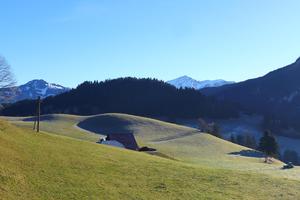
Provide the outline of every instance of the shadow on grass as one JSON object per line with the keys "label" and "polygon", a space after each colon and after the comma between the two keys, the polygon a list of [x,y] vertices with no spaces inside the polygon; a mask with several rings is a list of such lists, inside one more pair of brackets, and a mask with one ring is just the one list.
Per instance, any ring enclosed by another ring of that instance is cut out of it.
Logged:
{"label": "shadow on grass", "polygon": [[167,159],[175,161],[180,161],[176,159],[167,155],[157,151],[153,152],[144,152],[151,155],[156,156]]}
{"label": "shadow on grass", "polygon": [[97,116],[95,117],[89,118],[77,124],[77,126],[81,128],[95,133],[101,134],[105,134],[124,133],[131,133],[133,132],[129,129],[129,125],[131,125],[131,123],[125,120],[109,116]]}
{"label": "shadow on grass", "polygon": [[232,152],[228,154],[231,155],[237,155],[247,157],[259,158],[263,158],[264,156],[265,155],[261,152],[254,150],[242,150],[238,152]]}
{"label": "shadow on grass", "polygon": [[[40,118],[41,121],[49,121],[54,119],[54,116],[52,115],[42,115]],[[26,118],[22,120],[25,122],[32,122],[36,120],[36,117],[29,117],[31,118]]]}

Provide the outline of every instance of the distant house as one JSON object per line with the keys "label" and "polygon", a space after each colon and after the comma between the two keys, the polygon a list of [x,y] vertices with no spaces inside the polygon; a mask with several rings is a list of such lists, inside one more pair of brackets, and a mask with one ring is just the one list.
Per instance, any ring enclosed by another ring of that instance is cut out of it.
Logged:
{"label": "distant house", "polygon": [[112,134],[108,134],[106,137],[106,138],[100,140],[98,143],[103,144],[105,144],[127,149],[134,150],[138,151],[139,149],[138,145],[133,134],[131,133],[124,133],[122,134],[118,133],[114,133]]}

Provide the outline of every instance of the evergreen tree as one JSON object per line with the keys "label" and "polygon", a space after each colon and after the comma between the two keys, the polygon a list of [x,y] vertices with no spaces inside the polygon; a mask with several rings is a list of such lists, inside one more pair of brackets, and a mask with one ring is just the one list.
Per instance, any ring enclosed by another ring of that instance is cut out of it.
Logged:
{"label": "evergreen tree", "polygon": [[254,136],[247,134],[245,137],[245,144],[244,145],[249,148],[256,149],[256,141]]}
{"label": "evergreen tree", "polygon": [[265,131],[263,136],[260,140],[258,149],[263,152],[265,153],[265,162],[268,162],[268,158],[271,157],[277,156],[279,151],[279,149],[278,144],[274,136],[271,135],[270,131]]}
{"label": "evergreen tree", "polygon": [[245,144],[245,139],[244,135],[239,134],[236,138],[237,145],[238,144],[244,146]]}
{"label": "evergreen tree", "polygon": [[232,133],[230,136],[230,140],[232,143],[236,143],[236,140],[234,135]]}
{"label": "evergreen tree", "polygon": [[215,136],[215,137],[222,138],[221,134],[220,133],[220,128],[218,124],[216,123],[212,123],[211,125],[210,123],[211,129],[211,134]]}

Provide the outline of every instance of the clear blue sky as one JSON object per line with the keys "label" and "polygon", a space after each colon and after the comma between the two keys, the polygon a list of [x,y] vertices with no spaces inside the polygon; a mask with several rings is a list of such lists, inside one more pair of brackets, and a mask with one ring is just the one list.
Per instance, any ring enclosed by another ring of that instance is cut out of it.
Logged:
{"label": "clear blue sky", "polygon": [[72,87],[86,80],[101,80],[125,76],[146,77],[153,77],[164,80],[172,79],[182,75],[188,75],[198,80],[222,78],[228,80],[239,81],[263,75],[271,70],[281,67],[295,61],[300,55],[300,1],[281,0],[189,0],[27,0],[0,0],[0,54],[6,57],[13,69],[19,84],[38,78]]}

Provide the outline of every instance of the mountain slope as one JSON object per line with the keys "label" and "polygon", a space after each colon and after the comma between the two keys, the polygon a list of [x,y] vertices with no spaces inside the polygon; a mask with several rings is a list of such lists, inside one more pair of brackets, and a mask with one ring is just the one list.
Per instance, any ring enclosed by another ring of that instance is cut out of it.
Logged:
{"label": "mountain slope", "polygon": [[[178,89],[164,82],[153,79],[121,78],[110,80],[102,82],[85,82],[74,89],[70,91],[54,97],[50,97],[45,99],[42,104],[42,114],[61,113],[83,115],[89,115],[114,112],[119,113],[125,113],[142,116],[160,117],[175,118],[175,117],[190,118],[202,116],[222,118],[235,116],[237,113],[231,104],[219,101],[213,98],[206,97],[196,90],[192,89]],[[3,115],[24,116],[33,115],[35,111],[35,101],[24,101],[9,106],[2,111]]]}
{"label": "mountain slope", "polygon": [[296,199],[300,194],[300,186],[299,181],[263,176],[254,173],[208,168],[190,165],[179,162],[152,156],[143,153],[130,151],[81,141],[68,138],[55,136],[44,133],[37,134],[31,131],[18,128],[0,120],[1,129],[0,134],[0,199],[20,199],[24,200],[32,199],[116,199],[198,199]]}
{"label": "mountain slope", "polygon": [[265,120],[264,125],[268,128],[270,128],[277,132],[277,134],[282,134],[290,136],[299,136],[297,132],[291,129],[295,128],[300,130],[300,78],[299,80],[300,72],[300,61],[299,59],[294,63],[269,73],[265,76],[230,85],[223,86],[218,88],[208,88],[201,90],[203,94],[216,97],[220,99],[230,101],[240,105],[248,112],[261,114],[265,116]]}
{"label": "mountain slope", "polygon": [[[57,84],[51,83],[49,83],[43,80],[32,80],[25,84],[17,87],[6,89],[0,89],[0,94],[6,93],[6,96],[12,96],[12,98],[8,100],[8,102],[15,102],[26,99],[36,99],[40,96],[41,98],[45,98],[51,96],[53,96],[69,91],[70,89]],[[0,102],[7,102],[7,101],[6,99],[0,98]]]}
{"label": "mountain slope", "polygon": [[183,76],[169,81],[166,82],[176,87],[177,88],[190,88],[197,89],[197,90],[209,87],[217,87],[234,83],[234,82],[227,81],[220,79],[216,80],[212,80],[198,81],[187,76]]}

